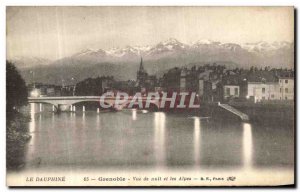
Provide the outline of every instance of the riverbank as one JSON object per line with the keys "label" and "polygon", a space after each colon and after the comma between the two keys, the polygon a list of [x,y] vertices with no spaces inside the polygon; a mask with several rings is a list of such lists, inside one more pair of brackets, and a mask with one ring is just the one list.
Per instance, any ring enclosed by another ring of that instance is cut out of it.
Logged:
{"label": "riverbank", "polygon": [[[278,102],[274,103],[268,102],[262,103],[240,102],[230,102],[226,104],[231,106],[245,114],[248,115],[250,122],[253,123],[263,125],[279,124],[280,125],[293,125],[294,121],[294,102]],[[189,116],[193,116],[206,117],[211,118],[217,121],[241,121],[240,117],[235,115],[217,105],[219,104],[215,102],[213,103],[202,103],[200,108],[194,109],[196,108],[190,109],[186,108],[176,109],[161,109],[158,110],[167,113],[171,113],[185,114]]]}
{"label": "riverbank", "polygon": [[[274,124],[281,125],[294,125],[295,116],[294,109],[294,102],[279,102],[275,103],[269,102],[261,103],[239,102],[229,102],[228,104],[249,116],[250,122],[253,123],[263,125],[270,125]],[[215,103],[206,103],[201,105],[199,112],[201,116],[210,116],[215,119],[224,120],[240,120],[239,117],[221,108]]]}
{"label": "riverbank", "polygon": [[256,123],[264,125],[265,124],[274,124],[272,123],[283,125],[293,125],[294,123],[295,118],[294,107],[294,103],[292,102],[285,102],[275,103],[270,102],[252,103],[247,103],[231,102],[229,104],[249,116],[252,123]]}
{"label": "riverbank", "polygon": [[31,137],[28,132],[28,127],[27,125],[30,120],[30,117],[22,113],[16,112],[7,112],[6,129],[6,163],[7,169],[17,169],[21,168],[24,164],[25,145],[29,141]]}

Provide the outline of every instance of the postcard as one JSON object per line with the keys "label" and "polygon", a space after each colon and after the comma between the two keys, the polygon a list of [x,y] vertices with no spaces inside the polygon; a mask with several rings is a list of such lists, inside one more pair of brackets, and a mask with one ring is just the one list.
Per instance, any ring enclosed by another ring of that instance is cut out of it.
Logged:
{"label": "postcard", "polygon": [[295,186],[295,116],[294,7],[212,7],[190,6],[88,6],[7,6],[6,11],[6,125],[6,136],[7,186],[13,187],[20,186],[153,186]]}

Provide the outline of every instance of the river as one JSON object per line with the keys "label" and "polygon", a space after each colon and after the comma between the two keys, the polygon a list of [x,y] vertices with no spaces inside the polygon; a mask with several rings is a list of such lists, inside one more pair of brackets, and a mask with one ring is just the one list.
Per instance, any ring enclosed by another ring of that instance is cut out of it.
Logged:
{"label": "river", "polygon": [[26,147],[23,168],[18,171],[39,170],[59,170],[76,171],[101,169],[108,170],[119,170],[123,169],[137,170],[144,169],[184,170],[219,171],[232,171],[249,169],[256,170],[272,170],[281,169],[293,171],[294,165],[294,130],[292,126],[263,126],[237,121],[218,121],[205,117],[194,116],[187,114],[126,110],[119,112],[100,112],[99,114],[94,111],[55,114],[51,112],[51,107],[43,112],[37,112],[38,107],[32,104],[31,121],[28,126],[32,137]]}

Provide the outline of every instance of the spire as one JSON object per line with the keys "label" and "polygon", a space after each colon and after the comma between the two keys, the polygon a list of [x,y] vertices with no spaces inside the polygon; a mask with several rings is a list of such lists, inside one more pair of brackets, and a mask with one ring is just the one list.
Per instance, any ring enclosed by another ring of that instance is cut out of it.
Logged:
{"label": "spire", "polygon": [[142,56],[141,58],[139,71],[144,71],[143,62]]}

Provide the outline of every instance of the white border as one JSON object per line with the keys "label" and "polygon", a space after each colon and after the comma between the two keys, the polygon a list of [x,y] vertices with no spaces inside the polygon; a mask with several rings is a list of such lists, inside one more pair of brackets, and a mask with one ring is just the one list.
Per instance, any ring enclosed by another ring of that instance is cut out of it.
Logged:
{"label": "white border", "polygon": [[[220,0],[181,0],[153,0],[149,1],[143,0],[102,0],[100,1],[92,0],[40,0],[2,0],[0,3],[0,42],[3,42],[0,46],[0,59],[3,63],[0,66],[0,85],[1,89],[0,94],[0,105],[2,109],[0,113],[0,121],[2,125],[0,129],[1,143],[1,151],[0,149],[1,162],[0,171],[1,169],[0,180],[0,191],[6,191],[10,190],[6,186],[6,178],[5,155],[6,151],[5,147],[6,129],[5,122],[6,124],[5,111],[6,102],[5,93],[6,95],[5,88],[6,87],[5,80],[5,67],[6,53],[5,22],[6,18],[5,15],[6,10],[6,6],[53,6],[57,5],[62,6],[75,6],[82,5],[86,6],[113,5],[115,6],[120,5],[125,5],[129,6],[136,5],[148,5],[155,6],[153,5],[164,6],[170,5],[179,6],[191,6],[195,5],[200,6],[294,6],[297,8],[299,8],[300,1],[292,0],[275,0],[271,1],[253,0],[243,0],[245,1],[233,0],[228,1]],[[297,89],[298,91],[300,87],[299,82],[297,82]],[[299,131],[297,126],[297,138],[299,138]],[[296,184],[297,182],[299,186],[299,176],[298,174]],[[40,189],[36,191],[45,191],[49,189]],[[299,148],[297,145],[297,154],[299,154]],[[17,191],[25,191],[27,189],[20,189]],[[297,67],[297,74],[299,74],[299,67]],[[299,26],[299,21],[297,18],[297,26]],[[297,91],[297,100],[299,99],[299,95]],[[160,191],[164,189],[158,190],[153,189],[153,191]],[[297,162],[299,168],[299,157]],[[299,48],[296,54],[299,55]],[[297,118],[300,116],[298,111]],[[86,190],[94,190],[92,189],[83,189]],[[245,189],[248,190],[254,190],[252,189]],[[295,63],[296,66],[299,63]],[[218,190],[217,188],[212,190]],[[267,188],[262,190],[268,190]],[[70,190],[75,190],[73,189],[67,189]],[[144,190],[142,189],[136,189],[139,190]],[[238,189],[241,190],[246,190],[244,189]],[[284,189],[284,191],[288,189]],[[299,9],[298,12],[299,15]]]}

